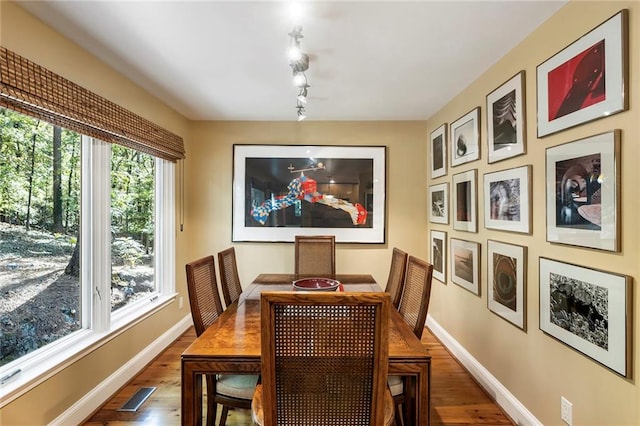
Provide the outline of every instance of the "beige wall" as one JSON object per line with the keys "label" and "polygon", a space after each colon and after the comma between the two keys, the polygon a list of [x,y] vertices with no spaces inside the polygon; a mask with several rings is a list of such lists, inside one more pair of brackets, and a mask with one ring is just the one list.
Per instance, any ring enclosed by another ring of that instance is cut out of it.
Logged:
{"label": "beige wall", "polygon": [[[395,245],[419,257],[426,256],[426,231],[424,219],[426,214],[426,190],[422,184],[426,179],[426,131],[424,122],[196,122],[192,128],[193,145],[190,150],[186,164],[187,199],[186,226],[185,230],[189,239],[189,256],[193,259],[231,246],[232,158],[233,144],[371,145],[387,145],[387,205],[388,211],[386,244],[337,244],[336,267],[339,273],[371,272],[379,283],[385,284],[390,262],[390,249]],[[236,247],[240,278],[245,286],[260,272],[293,272],[294,252],[292,243],[237,243]]]}
{"label": "beige wall", "polygon": [[[530,236],[483,229],[484,215],[480,207],[478,218],[480,231],[476,234],[454,231],[451,226],[431,224],[429,228],[445,230],[449,236],[481,242],[481,297],[476,296],[452,283],[445,285],[435,280],[429,313],[545,425],[560,425],[560,395],[573,403],[574,425],[640,425],[640,392],[637,386],[638,351],[634,350],[631,380],[621,377],[576,351],[539,331],[538,258],[542,256],[638,277],[640,230],[637,218],[638,207],[639,153],[638,102],[640,98],[639,58],[640,2],[577,2],[573,1],[566,6],[428,121],[428,133],[444,122],[450,123],[475,106],[481,106],[481,159],[450,169],[447,176],[427,181],[431,184],[450,181],[451,174],[478,168],[478,181],[481,189],[483,174],[528,164],[532,165],[533,231]],[[630,110],[625,112],[540,139],[536,138],[536,66],[623,8],[630,8]],[[614,253],[546,243],[545,203],[545,148],[608,131],[622,129],[621,252]],[[523,332],[487,310],[487,238],[528,246],[527,301],[527,331]],[[486,95],[520,70],[526,70],[527,155],[487,165],[486,124]],[[639,327],[637,314],[632,314],[634,331],[631,345],[635,350]],[[640,305],[635,297],[632,310],[637,313]],[[479,206],[483,205],[483,195],[480,189]]]}
{"label": "beige wall", "polygon": [[[42,65],[76,83],[81,85],[175,133],[183,137],[188,148],[189,122],[178,114],[74,44],[64,38],[11,2],[1,1],[0,6],[0,44],[5,47]],[[170,328],[186,315],[190,315],[187,302],[181,311],[177,309],[177,303],[172,303],[149,318],[141,322],[103,346],[57,373],[37,387],[23,395],[1,409],[0,423],[8,425],[28,425],[45,424],[54,419]],[[186,298],[184,269],[178,266],[185,263],[185,236],[177,232],[176,281],[177,290]]]}
{"label": "beige wall", "polygon": [[[640,5],[636,2],[572,2],[424,124],[420,122],[189,122],[84,51],[41,24],[12,3],[1,2],[0,44],[139,114],[185,138],[188,158],[185,163],[185,231],[177,234],[176,278],[178,291],[186,298],[182,265],[192,259],[215,252],[231,245],[231,197],[232,147],[233,143],[282,144],[387,145],[387,243],[383,245],[338,244],[337,269],[341,272],[371,272],[380,283],[385,281],[392,247],[397,246],[417,256],[427,258],[428,229],[445,229],[449,235],[482,243],[481,294],[479,298],[453,284],[434,282],[430,314],[546,425],[559,424],[559,395],[567,397],[574,405],[574,425],[640,425],[640,395],[633,379],[624,379],[547,336],[538,329],[538,259],[541,255],[638,277],[638,250],[640,227],[636,224],[639,147],[638,110],[636,101],[639,97],[638,29],[640,25]],[[535,126],[535,67],[540,63],[623,7],[630,8],[631,95],[630,111],[537,140]],[[544,148],[613,129],[622,129],[622,250],[618,254],[554,245],[545,242]],[[427,224],[426,192],[428,185],[451,180],[451,173],[477,168],[480,183],[484,173],[526,164],[533,164],[533,233],[526,236],[483,229],[483,211],[478,212],[479,231],[476,235],[452,230],[449,226]],[[67,368],[1,410],[2,424],[39,424],[48,423],[189,312],[173,304]],[[523,333],[486,309],[486,244],[487,238],[528,245],[527,331]],[[489,166],[486,162],[486,123],[485,96],[521,69],[526,70],[527,154]],[[481,106],[482,159],[450,170],[448,176],[430,181],[427,176],[427,134],[445,121],[449,123],[476,106]],[[236,243],[241,279],[245,285],[260,271],[284,272],[293,270],[293,246],[285,243]],[[637,341],[639,328],[635,320],[633,342]],[[637,357],[634,353],[633,372],[638,368]],[[635,297],[634,312],[640,308]]]}

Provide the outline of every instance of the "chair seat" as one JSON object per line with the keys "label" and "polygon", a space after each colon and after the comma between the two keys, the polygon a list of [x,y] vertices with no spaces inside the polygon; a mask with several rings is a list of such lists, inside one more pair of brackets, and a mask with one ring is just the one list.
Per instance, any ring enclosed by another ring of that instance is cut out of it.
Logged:
{"label": "chair seat", "polygon": [[388,376],[388,386],[392,396],[397,396],[403,394],[404,390],[404,384],[402,376],[393,375],[389,375],[391,376]]}
{"label": "chair seat", "polygon": [[217,394],[235,398],[251,400],[253,397],[259,377],[258,375],[236,375],[233,374],[229,375],[218,375],[216,385]]}
{"label": "chair seat", "polygon": [[[255,392],[253,397],[251,409],[252,413],[252,420],[255,425],[262,426],[264,425],[264,417],[262,393],[262,384],[258,384],[255,388]],[[394,405],[393,398],[390,391],[385,392],[384,409],[384,425],[389,426],[394,425]]]}

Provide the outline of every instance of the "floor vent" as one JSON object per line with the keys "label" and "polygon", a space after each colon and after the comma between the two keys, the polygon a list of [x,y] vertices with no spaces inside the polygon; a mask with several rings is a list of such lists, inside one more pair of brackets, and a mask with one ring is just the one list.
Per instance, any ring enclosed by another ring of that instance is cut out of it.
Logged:
{"label": "floor vent", "polygon": [[140,407],[156,389],[156,387],[142,387],[124,403],[122,407],[116,411],[133,412],[137,411]]}

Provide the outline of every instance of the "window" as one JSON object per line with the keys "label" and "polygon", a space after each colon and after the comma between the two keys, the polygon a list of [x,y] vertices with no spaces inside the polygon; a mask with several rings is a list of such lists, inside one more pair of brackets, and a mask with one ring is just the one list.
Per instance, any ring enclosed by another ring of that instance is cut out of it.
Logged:
{"label": "window", "polygon": [[47,370],[78,354],[169,302],[174,296],[174,163],[141,152],[81,135],[7,109],[0,108],[0,335],[0,377],[4,382],[0,392],[5,402],[7,394],[15,395],[29,384],[35,384]]}

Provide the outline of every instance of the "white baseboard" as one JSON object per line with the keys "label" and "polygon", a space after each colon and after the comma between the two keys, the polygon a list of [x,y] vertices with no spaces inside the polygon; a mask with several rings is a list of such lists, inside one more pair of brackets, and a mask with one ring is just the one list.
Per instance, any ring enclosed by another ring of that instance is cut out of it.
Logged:
{"label": "white baseboard", "polygon": [[94,412],[105,403],[121,388],[141,371],[156,357],[192,325],[191,315],[186,315],[183,319],[145,348],[129,361],[112,374],[81,399],[74,404],[49,424],[52,425],[63,425],[80,424],[86,420]]}
{"label": "white baseboard", "polygon": [[426,324],[432,332],[469,372],[475,379],[488,393],[494,397],[495,401],[511,418],[518,425],[544,426],[504,385],[503,385],[481,364],[459,343],[428,314]]}

